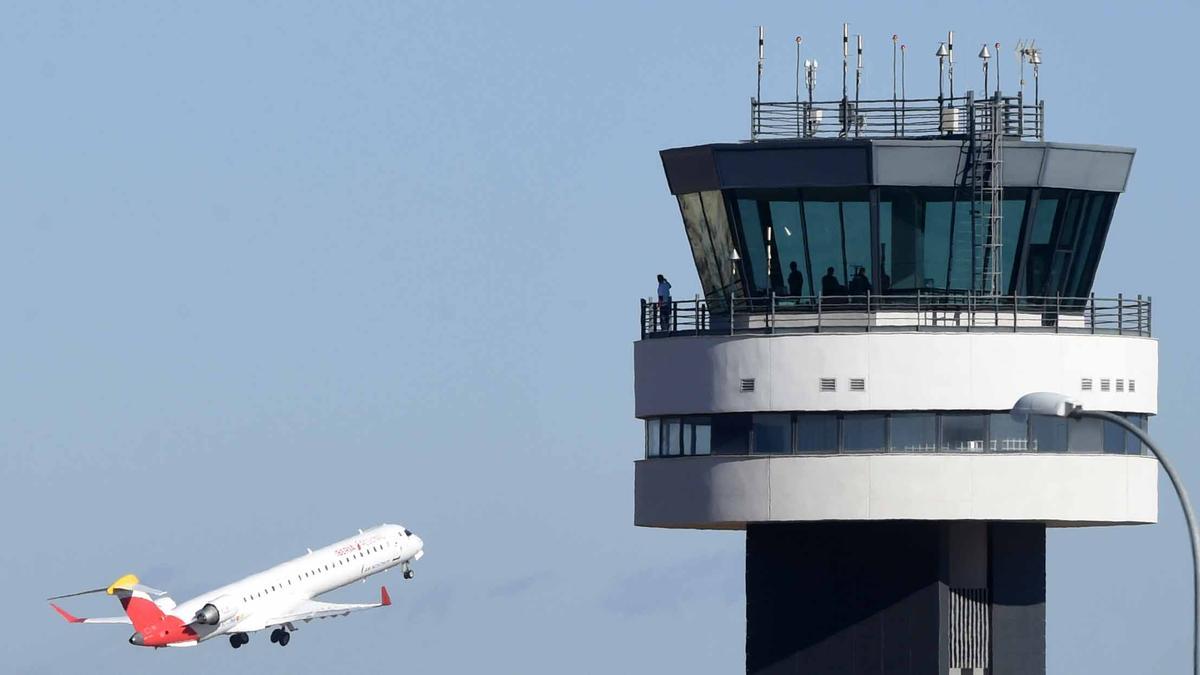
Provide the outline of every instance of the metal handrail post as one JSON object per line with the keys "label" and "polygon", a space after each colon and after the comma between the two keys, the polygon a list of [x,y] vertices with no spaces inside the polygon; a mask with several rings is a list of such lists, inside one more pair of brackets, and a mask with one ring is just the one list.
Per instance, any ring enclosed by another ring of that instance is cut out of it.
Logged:
{"label": "metal handrail post", "polygon": [[1056,293],[1055,324],[1055,333],[1060,332],[1061,316],[1061,291]]}
{"label": "metal handrail post", "polygon": [[1091,319],[1091,333],[1096,334],[1096,315],[1095,292],[1089,294],[1089,298]]}
{"label": "metal handrail post", "polygon": [[776,313],[776,295],[773,288],[770,293],[770,305],[769,322],[768,333],[773,335],[775,331]]}
{"label": "metal handrail post", "polygon": [[731,337],[734,333],[734,297],[731,291],[729,301],[729,333]]}
{"label": "metal handrail post", "polygon": [[1014,333],[1018,332],[1019,316],[1019,297],[1014,292],[1013,299],[1013,331]]}
{"label": "metal handrail post", "polygon": [[1123,313],[1124,309],[1123,298],[1123,294],[1118,293],[1118,314],[1117,318],[1118,330],[1118,335],[1123,335]]}
{"label": "metal handrail post", "polygon": [[865,332],[871,332],[871,327],[872,316],[871,311],[871,293],[868,289],[866,296],[866,305],[865,328]]}
{"label": "metal handrail post", "polygon": [[640,298],[640,309],[641,313],[640,328],[640,339],[646,339],[646,301],[644,298]]}
{"label": "metal handrail post", "polygon": [[915,329],[919,332],[922,324],[923,319],[921,311],[921,289],[919,287],[916,293],[916,325]]}
{"label": "metal handrail post", "polygon": [[1146,303],[1146,325],[1147,337],[1152,337],[1152,296],[1147,296]]}
{"label": "metal handrail post", "polygon": [[816,332],[820,334],[822,327],[822,322],[823,316],[822,311],[823,309],[822,304],[823,296],[818,294],[817,299],[817,319]]}
{"label": "metal handrail post", "polygon": [[1143,334],[1143,303],[1141,293],[1137,297],[1137,328],[1139,337]]}

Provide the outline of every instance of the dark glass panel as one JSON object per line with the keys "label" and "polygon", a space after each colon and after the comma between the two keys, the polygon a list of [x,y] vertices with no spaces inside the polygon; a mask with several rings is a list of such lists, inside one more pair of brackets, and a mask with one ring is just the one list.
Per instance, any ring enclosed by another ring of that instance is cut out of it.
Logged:
{"label": "dark glass panel", "polygon": [[986,433],[985,426],[985,418],[984,414],[966,413],[950,413],[942,415],[942,434],[941,449],[956,452],[976,452],[985,450]]}
{"label": "dark glass panel", "polygon": [[802,225],[800,203],[796,201],[771,201],[769,209],[773,228],[773,239],[778,253],[777,262],[780,271],[776,291],[778,295],[797,296],[813,295],[812,275],[808,265],[808,253]]}
{"label": "dark glass panel", "polygon": [[754,454],[791,454],[791,416],[787,414],[754,414],[753,421]]}
{"label": "dark glass panel", "polygon": [[768,289],[767,261],[765,227],[760,214],[760,202],[756,200],[740,198],[737,201],[740,224],[741,240],[745,249],[741,254],[742,258],[741,265],[750,284],[750,296],[764,296]]}
{"label": "dark glass panel", "polygon": [[1007,413],[994,413],[989,416],[989,434],[990,440],[989,447],[990,451],[1005,452],[1025,452],[1029,450],[1028,435],[1028,425],[1026,421],[1014,419],[1012,415]]}
{"label": "dark glass panel", "polygon": [[1034,446],[1029,449],[1040,452],[1065,452],[1067,448],[1067,420],[1061,418],[1037,415],[1030,418],[1031,440]]}
{"label": "dark glass panel", "polygon": [[1072,297],[1086,297],[1090,292],[1103,247],[1108,225],[1116,199],[1115,195],[1108,193],[1089,193],[1082,213],[1077,239],[1071,244],[1075,251],[1069,276],[1063,289],[1063,294]]}
{"label": "dark glass panel", "polygon": [[839,447],[838,438],[838,420],[835,414],[799,414],[796,419],[796,444],[797,452],[804,453],[836,453]]}
{"label": "dark glass panel", "polygon": [[1106,442],[1106,432],[1101,420],[1093,418],[1081,418],[1068,421],[1069,432],[1068,437],[1068,451],[1073,452],[1094,453],[1101,452]]}
{"label": "dark glass panel", "polygon": [[921,412],[917,413],[895,413],[890,416],[890,447],[891,451],[908,452],[934,452],[937,448],[937,414],[930,412]]}
{"label": "dark glass panel", "polygon": [[1003,230],[1001,256],[1002,260],[1000,293],[1005,294],[1012,293],[1012,278],[1016,257],[1020,242],[1020,234],[1024,219],[1029,196],[1029,189],[1006,189],[1004,193],[1003,210]]}
{"label": "dark glass panel", "polygon": [[749,442],[751,427],[751,415],[743,413],[717,415],[712,418],[712,447],[714,454],[747,454],[749,450]]}
{"label": "dark glass panel", "polygon": [[864,414],[847,414],[843,416],[842,448],[845,453],[864,452],[877,452],[886,450],[886,415],[880,414]]}
{"label": "dark glass panel", "polygon": [[822,295],[845,295],[857,267],[863,267],[869,284],[869,272],[872,268],[870,245],[870,215],[869,192],[864,188],[843,189],[804,189],[802,195],[812,274],[818,277]]}
{"label": "dark glass panel", "polygon": [[1053,257],[1053,248],[1052,239],[1060,202],[1065,195],[1065,190],[1043,190],[1033,218],[1029,234],[1029,248],[1025,271],[1025,281],[1022,294],[1032,296],[1044,295],[1045,286],[1048,278]]}

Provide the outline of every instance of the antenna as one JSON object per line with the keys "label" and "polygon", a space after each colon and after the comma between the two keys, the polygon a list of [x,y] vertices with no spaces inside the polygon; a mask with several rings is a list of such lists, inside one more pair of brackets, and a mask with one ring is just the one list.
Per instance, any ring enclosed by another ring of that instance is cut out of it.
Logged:
{"label": "antenna", "polygon": [[848,58],[848,46],[849,42],[848,37],[848,23],[843,23],[843,34],[842,38],[843,54],[843,82],[842,97],[845,101],[847,97],[847,80]]}
{"label": "antenna", "polygon": [[1000,42],[995,42],[993,46],[995,50],[997,60],[996,67],[996,89],[997,99],[1001,93],[1000,75],[1001,76],[1000,64],[1001,62],[1000,53],[1001,46]]}
{"label": "antenna", "polygon": [[[863,39],[861,34],[857,34],[857,61],[856,70],[855,93],[855,99],[854,114],[857,121],[859,105],[860,92],[863,69]],[[856,122],[856,134],[858,126]]]}
{"label": "antenna", "polygon": [[795,39],[796,51],[796,63],[795,86],[795,101],[798,105],[800,98],[800,90],[801,58],[801,49],[802,37],[797,35]]}
{"label": "antenna", "polygon": [[900,44],[901,68],[901,134],[903,135],[905,130],[906,106],[906,88],[905,83],[906,79],[905,58],[907,49],[906,44]]}
{"label": "antenna", "polygon": [[986,43],[984,43],[978,55],[978,56],[982,61],[984,80],[982,92],[985,97],[987,96],[988,88],[988,79],[989,61],[991,56]]}
{"label": "antenna", "polygon": [[896,135],[898,127],[897,100],[897,56],[898,34],[892,34],[892,88],[893,110],[893,134]]}
{"label": "antenna", "polygon": [[1020,39],[1016,44],[1014,51],[1019,63],[1019,98],[1023,98],[1023,91],[1025,83],[1024,74],[1025,61],[1027,56],[1026,49],[1026,44],[1024,39]]}
{"label": "antenna", "polygon": [[953,56],[954,52],[953,40],[954,36],[953,30],[948,32],[947,50],[949,67],[948,71],[949,89],[950,100],[953,101],[954,95],[954,60]]}
{"label": "antenna", "polygon": [[756,101],[761,102],[761,85],[764,63],[764,51],[765,29],[761,24],[758,28],[758,47],[757,70],[757,78]]}

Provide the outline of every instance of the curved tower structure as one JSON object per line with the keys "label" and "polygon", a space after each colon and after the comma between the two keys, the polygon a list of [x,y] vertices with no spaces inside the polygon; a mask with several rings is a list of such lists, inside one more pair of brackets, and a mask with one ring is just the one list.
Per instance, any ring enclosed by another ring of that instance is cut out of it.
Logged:
{"label": "curved tower structure", "polygon": [[1157,407],[1157,345],[1150,332],[1150,300],[1135,296],[1095,297],[1091,288],[1118,197],[1125,187],[1134,152],[1126,148],[1046,142],[1042,103],[996,93],[967,95],[924,100],[752,103],[752,141],[664,150],[661,155],[670,191],[676,197],[705,297],[668,303],[642,301],[642,337],[635,345],[636,416],[646,423],[646,453],[635,469],[635,523],[647,527],[744,530],[746,534],[747,673],[1014,674],[1045,673],[1045,553],[1047,528],[1154,523],[1157,518],[1157,462],[1122,430],[1095,420],[1015,419],[1007,413],[1019,396],[1036,390],[1068,393],[1090,407],[1124,414],[1144,426]]}

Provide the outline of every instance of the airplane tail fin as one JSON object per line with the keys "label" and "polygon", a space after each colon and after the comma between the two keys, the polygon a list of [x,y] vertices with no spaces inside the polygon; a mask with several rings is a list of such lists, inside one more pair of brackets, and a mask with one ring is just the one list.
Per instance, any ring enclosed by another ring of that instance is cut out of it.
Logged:
{"label": "airplane tail fin", "polygon": [[136,631],[141,631],[161,621],[165,613],[150,595],[164,595],[161,591],[140,585],[137,575],[127,574],[118,579],[105,589],[108,595],[116,595]]}

